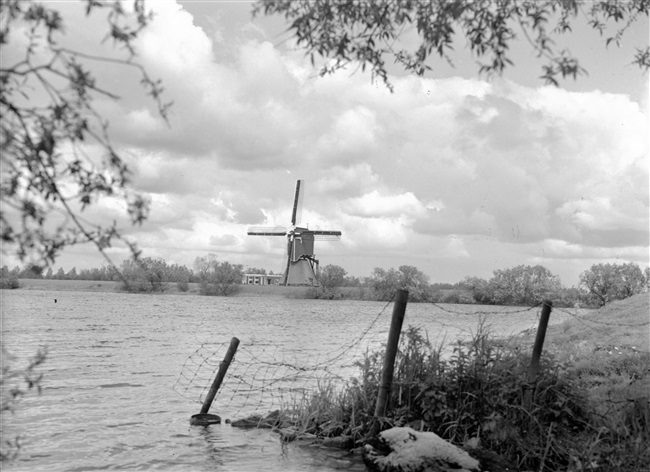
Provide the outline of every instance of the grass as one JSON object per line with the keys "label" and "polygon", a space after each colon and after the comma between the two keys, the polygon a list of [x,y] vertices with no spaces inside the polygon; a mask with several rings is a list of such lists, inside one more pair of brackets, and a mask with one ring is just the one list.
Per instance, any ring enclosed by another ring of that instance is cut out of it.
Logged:
{"label": "grass", "polygon": [[[108,281],[68,280],[38,279],[19,279],[20,290],[76,291],[95,292],[115,292],[119,291],[120,282]],[[305,298],[306,287],[263,286],[253,285],[237,285],[238,292],[230,295],[232,297],[272,297]],[[199,294],[200,288],[200,283],[189,283],[189,290],[185,292],[178,290],[176,283],[170,282],[166,284],[166,290],[162,293],[157,293],[154,295],[163,295],[168,294],[181,295],[186,294],[195,295]]]}
{"label": "grass", "polygon": [[[470,342],[455,344],[452,357],[442,357],[440,347],[434,347],[420,330],[410,327],[402,335],[387,417],[381,419],[383,429],[393,426],[409,425],[417,429],[432,431],[455,444],[478,445],[501,455],[524,470],[545,471],[647,471],[650,463],[650,370],[649,307],[647,293],[594,310],[586,319],[576,319],[548,328],[540,373],[533,386],[526,383],[534,332],[506,340],[493,338],[481,325]],[[372,437],[374,421],[373,415],[383,359],[383,352],[368,352],[358,363],[358,375],[342,388],[325,383],[297,404],[291,405],[293,437],[303,434],[324,438],[334,436],[350,437],[352,444],[360,444]]]}

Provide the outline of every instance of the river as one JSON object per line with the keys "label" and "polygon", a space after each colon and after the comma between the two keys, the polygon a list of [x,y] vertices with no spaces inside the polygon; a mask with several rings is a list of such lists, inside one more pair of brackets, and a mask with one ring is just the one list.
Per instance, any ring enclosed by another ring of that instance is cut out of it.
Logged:
{"label": "river", "polygon": [[[305,300],[250,297],[223,298],[192,295],[146,295],[103,292],[84,292],[33,290],[1,290],[2,343],[15,357],[12,366],[20,366],[42,346],[48,347],[47,361],[38,369],[43,374],[41,395],[30,393],[19,400],[13,413],[2,413],[2,441],[20,436],[22,447],[16,460],[2,464],[5,471],[169,470],[190,471],[296,471],[365,470],[359,458],[339,451],[281,443],[278,435],[268,430],[241,430],[230,425],[190,426],[189,417],[200,410],[202,398],[232,336],[240,338],[240,347],[210,412],[233,420],[255,413],[265,413],[292,401],[297,392],[309,392],[316,382],[346,378],[356,373],[354,364],[366,349],[376,349],[386,340],[393,306],[378,302]],[[434,343],[449,342],[476,331],[479,317],[484,317],[492,332],[504,336],[534,327],[540,310],[462,305],[409,304],[403,326],[420,326]],[[561,313],[553,314],[552,322],[562,322]]]}

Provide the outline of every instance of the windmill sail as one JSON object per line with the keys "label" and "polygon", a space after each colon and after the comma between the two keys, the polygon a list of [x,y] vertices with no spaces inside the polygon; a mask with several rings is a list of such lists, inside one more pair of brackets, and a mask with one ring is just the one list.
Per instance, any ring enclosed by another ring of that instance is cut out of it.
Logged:
{"label": "windmill sail", "polygon": [[292,226],[296,226],[300,223],[302,214],[303,197],[304,191],[304,181],[298,180],[296,184],[296,187],[293,206],[291,222]]}
{"label": "windmill sail", "polygon": [[247,233],[248,235],[263,236],[287,236],[287,229],[282,227],[270,227],[256,226],[254,227],[250,227]]}

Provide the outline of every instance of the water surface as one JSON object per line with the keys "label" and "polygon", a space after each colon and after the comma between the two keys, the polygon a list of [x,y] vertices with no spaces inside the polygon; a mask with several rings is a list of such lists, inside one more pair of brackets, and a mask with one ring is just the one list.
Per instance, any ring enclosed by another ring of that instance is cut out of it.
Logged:
{"label": "water surface", "polygon": [[[205,297],[192,295],[143,295],[103,292],[85,292],[2,290],[2,343],[22,362],[44,345],[48,348],[47,362],[41,366],[43,390],[40,396],[30,394],[21,400],[13,414],[2,415],[2,440],[21,435],[23,447],[17,460],[2,467],[8,471],[80,471],[97,470],[286,471],[365,470],[359,459],[337,451],[282,443],[278,435],[267,430],[241,430],[226,424],[203,427],[189,426],[189,417],[200,410],[200,402],[232,336],[240,338],[240,349],[210,412],[235,420],[253,413],[265,413],[291,401],[296,392],[309,392],[316,382],[334,378],[347,379],[356,372],[354,364],[366,349],[378,348],[386,339],[393,307],[377,302]],[[451,341],[477,330],[478,311],[501,312],[485,315],[492,331],[506,336],[535,326],[539,310],[449,305],[409,304],[404,325],[421,326],[433,342]],[[563,320],[554,314],[554,323]]]}

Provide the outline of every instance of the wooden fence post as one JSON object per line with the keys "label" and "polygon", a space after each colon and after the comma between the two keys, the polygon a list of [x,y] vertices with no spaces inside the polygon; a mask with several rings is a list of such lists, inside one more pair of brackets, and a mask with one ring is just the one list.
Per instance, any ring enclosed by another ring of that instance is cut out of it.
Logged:
{"label": "wooden fence post", "polygon": [[234,337],[231,340],[230,345],[224,359],[221,363],[217,374],[205,399],[199,414],[207,414],[210,408],[218,390],[222,383],[226,373],[231,363],[240,342],[238,338]]}
{"label": "wooden fence post", "polygon": [[539,372],[540,366],[540,359],[548,323],[552,309],[552,301],[544,299],[540,319],[532,354],[531,362],[528,371],[528,382],[524,397],[525,405],[528,410],[532,404],[533,385]]}
{"label": "wooden fence post", "polygon": [[376,418],[385,416],[389,396],[393,378],[394,368],[394,364],[398,348],[399,338],[404,318],[409,291],[400,289],[397,293],[393,311],[390,329],[387,343],[381,381],[374,415]]}

